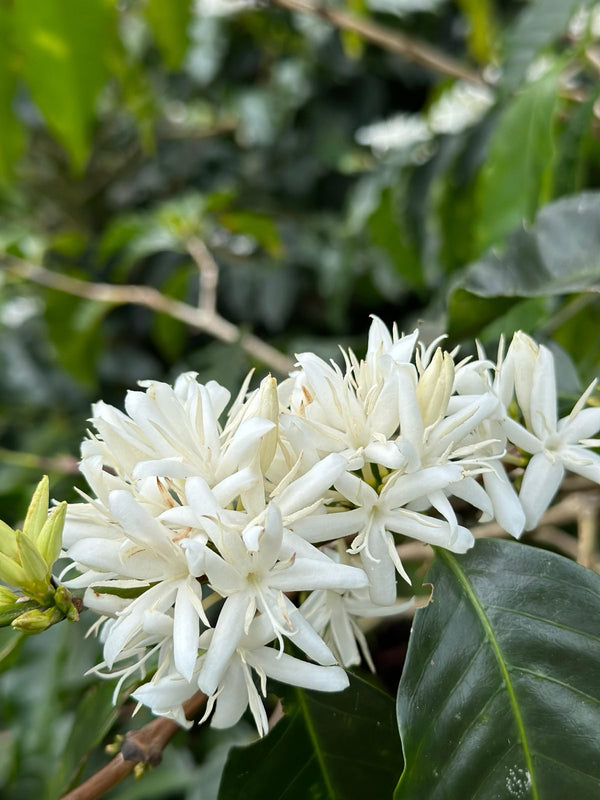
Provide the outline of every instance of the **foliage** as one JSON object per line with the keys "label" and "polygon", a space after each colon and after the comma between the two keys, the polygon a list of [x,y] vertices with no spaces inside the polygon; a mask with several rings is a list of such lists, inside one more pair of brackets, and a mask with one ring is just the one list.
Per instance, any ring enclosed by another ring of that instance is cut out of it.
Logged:
{"label": "foliage", "polygon": [[[87,282],[153,287],[171,299],[197,306],[201,276],[190,252],[190,240],[202,239],[218,265],[217,309],[229,321],[290,354],[308,349],[335,358],[338,342],[351,346],[366,329],[370,312],[411,331],[418,320],[428,341],[448,330],[452,347],[476,336],[493,353],[500,335],[523,329],[547,344],[556,355],[564,401],[600,374],[598,237],[600,158],[598,135],[598,11],[591,2],[469,0],[423,3],[383,0],[345,4],[364,27],[373,22],[451,55],[474,77],[472,85],[389,51],[362,33],[343,31],[323,18],[286,10],[284,2],[255,7],[246,3],[175,0],[86,0],[85,15],[73,0],[0,0],[0,365],[0,518],[17,530],[42,473],[50,474],[51,498],[73,500],[77,457],[91,403],[100,397],[121,407],[124,392],[142,378],[169,379],[185,368],[234,387],[252,365],[264,372],[265,364],[236,341],[225,341],[149,307],[74,296],[24,279],[18,268],[30,263]],[[20,638],[13,630],[2,630],[0,698],[0,791],[3,797],[57,798],[86,768],[90,774],[104,762],[98,744],[107,733],[141,725],[147,718],[129,719],[130,705],[115,711],[110,704],[111,687],[81,677],[99,658],[82,625],[58,625],[41,637]],[[455,601],[473,598],[457,575],[472,577],[485,553],[489,582],[479,598],[482,608],[498,587],[493,558],[522,559],[537,576],[540,563],[575,590],[594,580],[566,560],[518,545],[482,544],[468,556],[437,558],[429,578],[435,584],[433,604],[416,616],[425,639],[411,638],[408,666],[402,677],[400,705],[426,643],[440,624],[442,586]],[[244,727],[229,738],[203,736],[203,728],[175,741],[154,777],[157,797],[216,798],[218,766],[236,737],[248,740]],[[287,729],[306,747],[309,724],[300,718],[298,697],[285,697],[287,716],[257,748],[281,747]],[[595,612],[592,600],[575,605],[575,591],[555,613],[571,615],[574,629]],[[396,691],[407,631],[397,624],[388,691]],[[232,753],[222,787],[238,786],[246,755]],[[528,615],[536,616],[535,579],[518,583]],[[408,768],[395,796],[410,797],[409,777],[415,752],[410,738],[404,744]],[[558,789],[547,766],[537,797],[552,798]],[[566,627],[558,638],[565,670],[573,664]],[[373,633],[375,661],[384,661],[384,634]],[[540,686],[533,685],[524,726],[529,725]],[[597,630],[584,632],[596,664]],[[403,758],[398,744],[392,774],[400,776]],[[149,781],[112,793],[125,799]],[[460,735],[452,717],[443,717],[450,736]],[[558,704],[561,676],[550,673]],[[449,680],[459,665],[448,653]],[[306,703],[318,709],[319,697],[306,693]],[[345,755],[354,746],[334,737]],[[588,680],[577,670],[565,682]],[[409,570],[424,578],[417,558]],[[426,726],[424,704],[415,727]],[[345,706],[351,695],[327,699]],[[573,715],[574,726],[592,724]],[[436,784],[432,766],[427,791]],[[453,774],[458,786],[467,772]]]}

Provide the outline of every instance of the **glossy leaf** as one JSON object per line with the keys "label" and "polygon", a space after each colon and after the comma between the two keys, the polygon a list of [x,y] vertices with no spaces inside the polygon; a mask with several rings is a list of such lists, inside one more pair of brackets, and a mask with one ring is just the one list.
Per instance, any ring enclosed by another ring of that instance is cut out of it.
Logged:
{"label": "glossy leaf", "polygon": [[146,16],[165,64],[170,69],[176,69],[180,67],[186,52],[189,42],[188,32],[191,16],[191,0],[149,0],[146,6]]}
{"label": "glossy leaf", "polygon": [[518,230],[509,238],[504,253],[493,249],[468,268],[455,285],[482,297],[512,296],[531,297],[538,295],[561,294],[591,289],[600,290],[600,192],[584,192],[547,205],[538,214],[534,224],[527,230]]}
{"label": "glossy leaf", "polygon": [[544,198],[544,178],[550,174],[554,152],[553,116],[556,103],[557,72],[553,70],[538,81],[526,87],[521,94],[511,100],[502,115],[490,142],[488,157],[480,174],[478,187],[480,203],[480,209],[477,225],[477,238],[481,252],[489,246],[502,241],[505,235],[524,221],[530,221]]}
{"label": "glossy leaf", "polygon": [[597,797],[600,792],[600,762],[597,749],[600,736],[600,640],[598,621],[600,614],[600,576],[560,556],[515,542],[482,540],[463,558],[441,550],[428,576],[434,586],[432,604],[416,613],[406,662],[399,689],[397,708],[406,766],[394,796],[396,800],[434,800],[450,798],[525,800],[564,800],[571,797]]}
{"label": "glossy leaf", "polygon": [[21,52],[23,76],[34,100],[52,132],[68,151],[76,168],[81,170],[86,162],[90,148],[97,96],[107,77],[106,61],[107,44],[115,34],[115,17],[113,5],[109,0],[86,0],[84,10],[79,0],[15,0],[14,9],[17,42]]}
{"label": "glossy leaf", "polygon": [[288,688],[284,700],[285,716],[265,738],[245,748],[233,748],[224,770],[218,800],[265,800],[304,800],[308,798],[323,800],[361,800],[365,797],[390,798],[401,767],[400,748],[394,721],[393,701],[387,694],[356,676],[350,676],[350,688],[338,693],[320,693]]}
{"label": "glossy leaf", "polygon": [[53,777],[58,795],[59,788],[63,794],[75,781],[83,768],[92,749],[100,743],[118,718],[120,713],[120,708],[112,704],[112,696],[114,692],[114,683],[102,681],[89,688],[78,704],[75,716],[58,769]]}
{"label": "glossy leaf", "polygon": [[582,0],[535,0],[525,7],[507,35],[504,51],[505,64],[502,77],[502,87],[506,92],[515,89],[525,78],[527,69],[541,50],[551,44],[566,30],[569,20],[579,8],[592,5],[592,0],[580,1]]}

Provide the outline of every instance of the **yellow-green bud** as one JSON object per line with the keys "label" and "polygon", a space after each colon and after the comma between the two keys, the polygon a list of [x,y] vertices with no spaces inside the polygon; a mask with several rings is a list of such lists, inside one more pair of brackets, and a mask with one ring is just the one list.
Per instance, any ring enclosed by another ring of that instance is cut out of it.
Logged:
{"label": "yellow-green bud", "polygon": [[48,477],[44,476],[38,485],[34,493],[28,509],[23,528],[23,532],[35,543],[48,515],[49,485]]}
{"label": "yellow-green bud", "polygon": [[18,600],[18,596],[5,586],[0,586],[0,610],[2,610],[5,606],[9,605],[10,606]]}
{"label": "yellow-green bud", "polygon": [[63,619],[63,616],[57,608],[50,608],[43,611],[36,609],[29,610],[20,615],[17,619],[13,620],[11,624],[13,628],[27,634],[35,634],[40,633],[48,629],[49,627]]}
{"label": "yellow-green bud", "polygon": [[17,531],[17,546],[20,560],[25,576],[25,580],[20,583],[25,593],[37,599],[45,598],[48,592],[50,580],[50,570],[31,539],[24,533]]}
{"label": "yellow-green bud", "polygon": [[437,421],[444,415],[452,392],[454,380],[454,361],[449,353],[444,353],[438,348],[426,369],[420,377],[417,388],[417,399],[424,426],[427,427]]}
{"label": "yellow-green bud", "polygon": [[63,501],[59,506],[55,507],[47,518],[39,533],[36,543],[38,551],[44,560],[48,568],[51,568],[59,555],[62,543],[62,534],[66,515],[67,503]]}

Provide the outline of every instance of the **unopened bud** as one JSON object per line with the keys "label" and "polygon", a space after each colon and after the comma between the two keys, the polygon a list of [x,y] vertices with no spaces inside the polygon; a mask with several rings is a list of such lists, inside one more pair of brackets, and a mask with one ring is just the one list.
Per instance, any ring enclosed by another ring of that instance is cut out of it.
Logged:
{"label": "unopened bud", "polygon": [[29,610],[20,615],[17,619],[13,620],[11,624],[13,628],[27,634],[35,634],[43,632],[53,625],[61,620],[63,616],[57,608],[50,608],[43,611],[36,609]]}
{"label": "unopened bud", "polygon": [[438,348],[425,371],[420,377],[417,388],[417,398],[424,426],[427,427],[437,421],[445,414],[452,391],[454,382],[454,361],[449,353],[444,353]]}

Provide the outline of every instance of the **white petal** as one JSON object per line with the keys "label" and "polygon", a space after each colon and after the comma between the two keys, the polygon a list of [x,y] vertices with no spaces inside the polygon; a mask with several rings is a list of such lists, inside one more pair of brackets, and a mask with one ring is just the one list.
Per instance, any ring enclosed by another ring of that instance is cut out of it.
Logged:
{"label": "white petal", "polygon": [[247,658],[249,663],[256,664],[262,668],[267,675],[279,681],[304,688],[330,692],[340,691],[348,686],[349,682],[344,670],[336,666],[322,666],[308,663],[284,653],[280,654],[276,649],[265,647],[248,653]]}
{"label": "white petal", "polygon": [[593,437],[600,429],[600,408],[585,408],[577,414],[575,418],[571,420],[568,417],[559,423],[559,428],[562,440],[571,443],[576,443],[581,440]]}
{"label": "white petal", "polygon": [[367,577],[361,569],[329,561],[329,562],[305,558],[297,558],[291,566],[279,572],[271,572],[269,576],[269,585],[282,591],[309,591],[322,588],[333,589],[348,589],[364,587],[368,584]]}
{"label": "white petal", "polygon": [[187,681],[191,682],[198,655],[199,619],[190,597],[191,588],[185,582],[178,587],[174,610],[173,633],[173,647],[175,667]]}
{"label": "white petal", "polygon": [[173,550],[166,529],[152,516],[145,509],[129,492],[122,490],[110,492],[109,501],[109,507],[114,518],[119,522],[130,539],[168,559],[172,558]]}
{"label": "white petal", "polygon": [[554,367],[554,358],[551,352],[545,346],[540,346],[534,370],[531,397],[531,405],[530,409],[532,430],[540,439],[556,431],[557,417],[556,381]]}
{"label": "white petal", "polygon": [[306,655],[314,661],[323,665],[333,665],[337,663],[337,660],[323,640],[295,606],[286,598],[289,618],[294,630],[288,636],[294,644],[306,653]]}
{"label": "white petal", "polygon": [[574,445],[560,450],[560,456],[566,468],[596,483],[600,483],[600,455],[583,447]]}
{"label": "white petal", "polygon": [[357,533],[367,521],[369,512],[361,507],[347,511],[342,511],[308,516],[293,523],[292,527],[293,531],[307,541],[315,543],[329,541]]}
{"label": "white petal", "polygon": [[488,466],[492,471],[483,474],[483,482],[487,493],[493,505],[496,520],[508,533],[517,538],[521,537],[525,524],[525,514],[518,496],[513,486],[500,463],[496,462],[488,462]]}
{"label": "white petal", "polygon": [[550,504],[559,487],[564,475],[564,468],[562,462],[557,459],[551,461],[545,453],[538,453],[532,457],[526,469],[523,479],[519,496],[520,501],[526,515],[526,530],[531,530],[536,527],[542,515]]}
{"label": "white petal", "polygon": [[222,684],[222,690],[217,698],[215,711],[211,721],[211,727],[219,729],[229,728],[237,723],[248,706],[248,691],[240,658],[231,659],[230,665],[224,676]]}
{"label": "white petal", "polygon": [[313,467],[304,475],[297,479],[279,494],[277,498],[277,504],[283,516],[285,517],[309,506],[321,498],[334,483],[346,467],[347,462],[344,457],[336,453],[331,453]]}
{"label": "white petal", "polygon": [[240,592],[227,598],[221,610],[208,650],[204,656],[201,669],[198,678],[198,686],[206,695],[212,695],[216,691],[230,660],[236,649],[243,634],[246,611],[252,597],[246,592]]}

